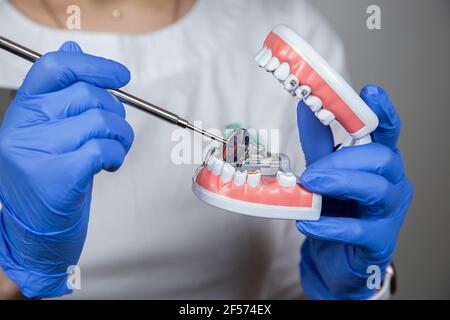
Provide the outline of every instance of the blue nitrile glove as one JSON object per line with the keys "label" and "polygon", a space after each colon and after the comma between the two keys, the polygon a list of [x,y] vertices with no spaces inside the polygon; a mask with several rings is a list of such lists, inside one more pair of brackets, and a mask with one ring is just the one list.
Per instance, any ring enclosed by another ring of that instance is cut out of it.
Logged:
{"label": "blue nitrile glove", "polygon": [[413,195],[413,187],[406,177],[400,153],[396,146],[400,131],[400,119],[383,88],[370,85],[362,89],[361,96],[377,115],[380,121],[379,126],[372,135],[373,143],[361,146],[345,147],[333,153],[333,141],[331,130],[320,123],[302,102],[298,107],[298,124],[302,146],[307,160],[307,168],[300,179],[303,186],[312,191],[323,195],[322,217],[317,222],[297,221],[297,227],[307,237],[301,249],[302,257],[300,268],[303,287],[307,296],[312,299],[366,299],[372,296],[376,290],[367,287],[367,278],[372,275],[372,271],[368,272],[368,266],[378,266],[383,274],[391,262],[399,233]]}
{"label": "blue nitrile glove", "polygon": [[118,88],[127,84],[130,78],[129,71],[121,64],[105,59],[84,54],[76,43],[66,42],[58,52],[46,54],[33,65],[6,114],[0,132],[0,199],[3,207],[0,216],[0,266],[26,297],[51,297],[60,296],[71,292],[66,283],[68,277],[67,268],[77,264],[84,244],[88,223],[93,181],[93,176],[101,170],[115,171],[120,167],[133,142],[133,130],[125,120],[124,106],[103,88]]}

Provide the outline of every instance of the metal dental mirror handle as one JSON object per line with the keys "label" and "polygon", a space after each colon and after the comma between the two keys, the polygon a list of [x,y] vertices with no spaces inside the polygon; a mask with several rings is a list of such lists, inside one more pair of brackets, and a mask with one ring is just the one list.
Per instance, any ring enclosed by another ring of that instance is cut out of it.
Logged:
{"label": "metal dental mirror handle", "polygon": [[[183,128],[187,128],[193,131],[201,134],[213,140],[220,141],[223,145],[227,145],[227,141],[220,137],[195,126],[185,119],[171,112],[123,91],[116,89],[107,89],[107,91],[124,103],[130,106],[152,115]],[[0,48],[6,51],[33,63],[41,57],[42,55],[34,51],[6,38],[0,36]]]}

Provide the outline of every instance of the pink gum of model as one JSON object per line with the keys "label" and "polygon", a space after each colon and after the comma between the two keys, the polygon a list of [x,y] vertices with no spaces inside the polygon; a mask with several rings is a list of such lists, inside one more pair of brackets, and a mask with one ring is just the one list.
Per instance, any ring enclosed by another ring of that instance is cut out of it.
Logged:
{"label": "pink gum of model", "polygon": [[261,182],[256,188],[252,188],[246,182],[241,186],[236,186],[233,181],[224,183],[220,177],[207,170],[204,166],[199,173],[196,182],[205,189],[216,194],[224,196],[230,199],[239,200],[252,203],[278,206],[310,208],[313,202],[313,194],[297,184],[292,187],[286,187],[280,186],[277,180],[273,177],[261,177]]}

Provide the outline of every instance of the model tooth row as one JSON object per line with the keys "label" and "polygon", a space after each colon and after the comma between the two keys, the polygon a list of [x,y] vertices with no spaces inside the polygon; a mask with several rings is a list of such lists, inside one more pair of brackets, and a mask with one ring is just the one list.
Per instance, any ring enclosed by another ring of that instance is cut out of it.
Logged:
{"label": "model tooth row", "polygon": [[[233,180],[234,184],[238,187],[244,185],[245,181],[252,188],[256,188],[260,185],[261,179],[261,173],[259,170],[253,171],[238,171],[231,165],[213,156],[208,159],[206,167],[208,171],[212,172],[215,176],[220,176],[223,183],[227,183]],[[280,185],[284,187],[292,187],[296,185],[296,178],[294,174],[289,172],[278,171],[276,178]]]}
{"label": "model tooth row", "polygon": [[272,73],[274,77],[282,83],[284,87],[284,89],[292,95],[297,97],[302,101],[314,112],[316,117],[325,125],[328,126],[335,119],[335,115],[330,111],[324,108],[323,107],[321,99],[311,94],[311,88],[306,85],[302,85],[297,77],[291,73],[290,65],[286,62],[281,63],[279,59],[273,56],[270,48],[264,48],[256,55],[255,60],[259,66]]}
{"label": "model tooth row", "polygon": [[249,172],[245,171],[236,171],[235,167],[213,156],[211,156],[208,160],[206,165],[207,169],[217,176],[220,176],[222,181],[225,183],[227,183],[233,180],[236,186],[242,186],[246,181],[250,187],[255,188],[260,184],[261,179],[261,175],[260,171]]}

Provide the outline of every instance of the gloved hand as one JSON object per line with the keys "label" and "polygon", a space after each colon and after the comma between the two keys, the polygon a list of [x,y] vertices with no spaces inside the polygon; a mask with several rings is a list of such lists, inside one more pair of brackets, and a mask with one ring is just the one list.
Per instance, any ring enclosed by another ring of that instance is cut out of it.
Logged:
{"label": "gloved hand", "polygon": [[307,168],[300,178],[302,185],[311,191],[324,195],[322,217],[317,222],[297,221],[297,228],[307,237],[301,249],[302,258],[300,267],[303,287],[307,296],[312,299],[367,299],[375,293],[375,289],[369,289],[367,285],[368,267],[373,265],[378,266],[383,274],[391,262],[399,233],[413,195],[413,187],[406,177],[400,153],[396,145],[400,131],[400,119],[383,88],[370,85],[362,90],[361,97],[377,115],[380,121],[379,126],[372,135],[373,143],[351,147],[345,147],[333,153],[333,139],[331,130],[320,123],[302,102],[298,107],[298,124],[302,146],[307,162]]}
{"label": "gloved hand", "polygon": [[60,296],[71,292],[66,283],[68,277],[67,268],[78,263],[86,236],[94,175],[103,169],[113,171],[120,167],[133,142],[133,130],[125,120],[125,111],[123,105],[103,88],[118,88],[127,84],[130,78],[129,71],[121,64],[105,59],[84,54],[76,43],[67,42],[56,52],[46,54],[33,65],[6,114],[0,132],[0,199],[3,207],[0,216],[0,264],[6,274],[27,297],[51,297]]}

